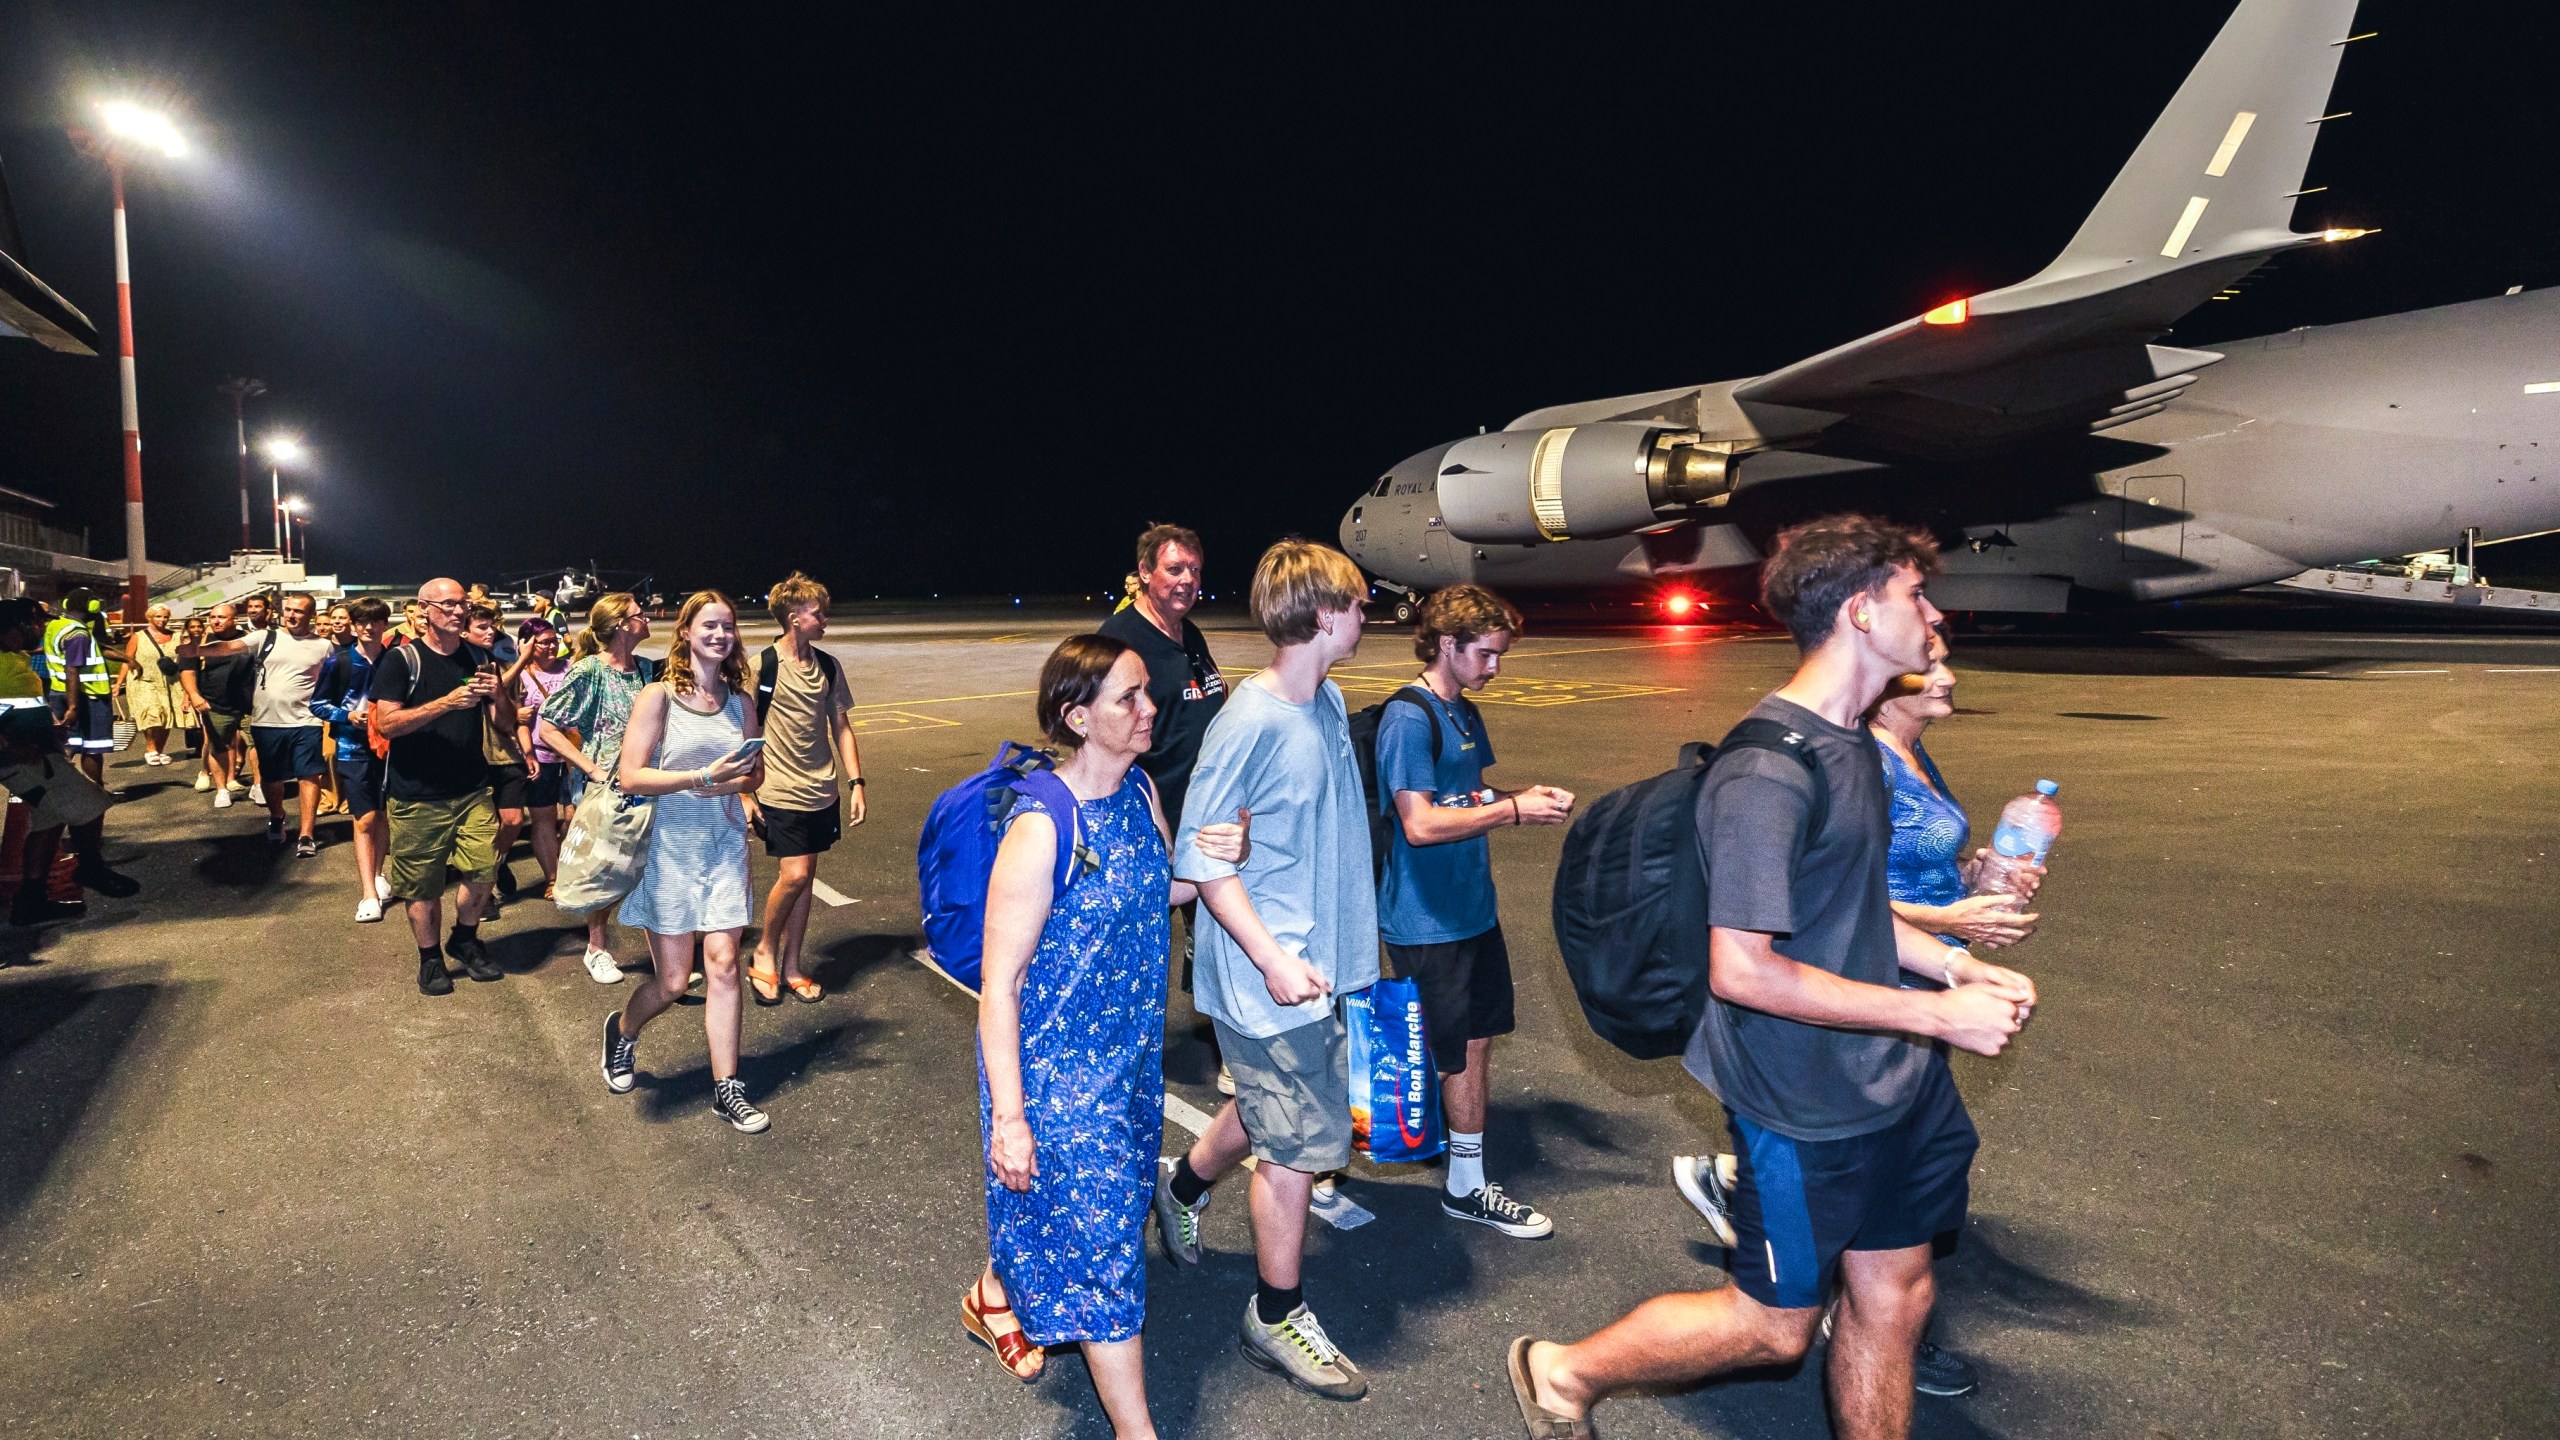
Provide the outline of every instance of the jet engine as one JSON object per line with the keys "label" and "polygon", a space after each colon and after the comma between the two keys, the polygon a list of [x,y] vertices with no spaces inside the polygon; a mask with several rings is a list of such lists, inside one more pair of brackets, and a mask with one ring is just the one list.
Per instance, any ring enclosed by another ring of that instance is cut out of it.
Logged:
{"label": "jet engine", "polygon": [[1724,502],[1735,487],[1735,454],[1705,447],[1697,434],[1641,422],[1603,422],[1534,431],[1510,431],[1465,438],[1449,448],[1440,465],[1436,489],[1448,532],[1466,542],[1511,544],[1607,537],[1639,531]]}

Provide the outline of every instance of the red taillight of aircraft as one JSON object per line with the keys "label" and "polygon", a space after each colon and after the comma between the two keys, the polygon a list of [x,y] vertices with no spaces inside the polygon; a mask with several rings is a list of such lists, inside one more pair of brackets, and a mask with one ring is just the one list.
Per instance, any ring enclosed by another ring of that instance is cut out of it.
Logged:
{"label": "red taillight of aircraft", "polygon": [[1673,591],[1663,597],[1660,603],[1660,609],[1665,616],[1675,621],[1686,621],[1694,618],[1704,610],[1704,603],[1695,595],[1687,591]]}

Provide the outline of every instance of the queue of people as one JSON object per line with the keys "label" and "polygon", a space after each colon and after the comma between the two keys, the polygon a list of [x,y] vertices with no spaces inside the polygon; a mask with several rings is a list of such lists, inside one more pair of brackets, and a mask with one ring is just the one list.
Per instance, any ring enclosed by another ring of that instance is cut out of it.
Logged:
{"label": "queue of people", "polygon": [[[1050,1349],[1078,1345],[1117,1436],[1152,1436],[1143,1367],[1147,1223],[1176,1271],[1202,1262],[1201,1220],[1219,1184],[1245,1165],[1256,1280],[1237,1326],[1243,1356],[1311,1395],[1354,1401],[1370,1380],[1325,1330],[1307,1293],[1305,1230],[1317,1186],[1352,1160],[1346,999],[1389,973],[1417,983],[1448,1141],[1443,1215],[1521,1241],[1551,1236],[1557,1222],[1492,1175],[1484,1148],[1495,1040],[1515,1030],[1514,983],[1490,863],[1493,831],[1572,822],[1578,798],[1551,784],[1489,785],[1495,740],[1472,696],[1497,679],[1523,617],[1483,586],[1451,585],[1419,607],[1413,680],[1376,708],[1374,774],[1365,775],[1336,669],[1363,643],[1366,578],[1330,546],[1283,540],[1256,563],[1249,610],[1274,651],[1266,668],[1230,687],[1191,618],[1206,559],[1196,533],[1157,525],[1141,536],[1130,600],[1096,632],[1063,641],[1043,666],[1032,714],[1063,787],[1005,810],[987,882],[977,1052],[988,1258],[961,1298],[963,1325],[1018,1380],[1038,1380]],[[68,842],[84,886],[131,886],[98,855],[103,793],[86,772],[92,684],[123,696],[155,767],[192,731],[216,808],[243,792],[264,802],[270,841],[314,854],[314,817],[335,805],[353,818],[359,923],[405,908],[425,996],[504,976],[478,929],[520,887],[507,855],[523,835],[552,897],[567,866],[594,864],[596,817],[648,813],[614,904],[584,907],[589,976],[622,983],[610,922],[643,932],[641,980],[601,1022],[598,1068],[611,1093],[633,1091],[647,1028],[699,985],[717,1118],[748,1135],[771,1127],[739,1072],[745,1006],[825,998],[802,958],[818,861],[868,809],[849,678],[824,649],[827,589],[796,572],[767,596],[779,639],[750,659],[731,600],[706,590],[682,603],[663,665],[638,654],[653,626],[633,596],[602,596],[572,635],[555,614],[516,627],[451,578],[425,584],[396,627],[378,598],[319,612],[306,595],[220,607],[177,626],[157,607],[117,652],[99,626],[0,602],[0,782],[29,805],[46,860]],[[1705,1008],[1683,1063],[1724,1107],[1734,1151],[1675,1157],[1673,1179],[1731,1251],[1729,1287],[1658,1297],[1580,1342],[1515,1339],[1506,1375],[1531,1440],[1595,1435],[1590,1412],[1611,1394],[1799,1359],[1821,1338],[1838,1423],[1855,1434],[1907,1434],[1913,1395],[1972,1389],[1971,1367],[1928,1342],[1933,1253],[1962,1228],[1976,1135],[1946,1061],[1948,1047],[1996,1056],[2034,1013],[2034,982],[1977,956],[2030,935],[2040,918],[2003,898],[1970,896],[1966,825],[1921,738],[1953,705],[1942,620],[1924,593],[1938,558],[1926,536],[1851,515],[1783,533],[1762,573],[1762,604],[1796,639],[1800,668],[1750,714],[1785,726],[1796,755],[1731,745],[1705,774],[1694,826],[1709,881]],[[1184,914],[1182,982],[1214,1033],[1226,1102],[1190,1145],[1165,1153],[1163,1031],[1177,914]],[[750,842],[778,863],[754,947]],[[42,898],[32,837],[14,916]]]}

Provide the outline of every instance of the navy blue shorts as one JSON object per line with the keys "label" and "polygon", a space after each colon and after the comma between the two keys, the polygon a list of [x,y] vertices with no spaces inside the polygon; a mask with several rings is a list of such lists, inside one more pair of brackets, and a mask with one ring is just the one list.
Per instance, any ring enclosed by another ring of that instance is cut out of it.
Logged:
{"label": "navy blue shorts", "polygon": [[1942,1053],[1927,1065],[1919,1091],[1902,1117],[1886,1129],[1835,1141],[1800,1141],[1776,1133],[1726,1111],[1740,1170],[1732,1195],[1731,1216],[1738,1238],[1730,1269],[1735,1284],[1761,1305],[1795,1310],[1825,1304],[1843,1251],[1891,1251],[1923,1246],[1962,1228],[1969,1198],[1969,1171],[1979,1141]]}
{"label": "navy blue shorts", "polygon": [[359,757],[350,758],[342,754],[335,762],[341,793],[350,817],[361,820],[383,807],[383,767],[377,757],[368,751]]}
{"label": "navy blue shorts", "polygon": [[322,777],[326,772],[321,726],[253,726],[250,731],[257,752],[258,776],[261,785]]}

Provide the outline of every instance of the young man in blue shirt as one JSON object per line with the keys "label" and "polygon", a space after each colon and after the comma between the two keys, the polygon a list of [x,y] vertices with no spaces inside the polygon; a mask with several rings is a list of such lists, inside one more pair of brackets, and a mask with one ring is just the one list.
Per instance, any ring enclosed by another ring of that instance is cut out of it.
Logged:
{"label": "young man in blue shirt", "polygon": [[1525,1239],[1551,1234],[1552,1220],[1486,1178],[1483,1155],[1490,1041],[1515,1029],[1511,968],[1496,906],[1487,834],[1498,828],[1565,823],[1571,817],[1573,794],[1545,784],[1507,791],[1486,787],[1483,774],[1495,761],[1489,734],[1468,694],[1481,691],[1494,677],[1522,622],[1518,610],[1482,586],[1460,584],[1437,591],[1423,605],[1413,640],[1424,673],[1380,717],[1376,739],[1379,787],[1397,813],[1380,888],[1379,925],[1395,973],[1418,982],[1435,1068],[1440,1072],[1449,1146],[1443,1213]]}

